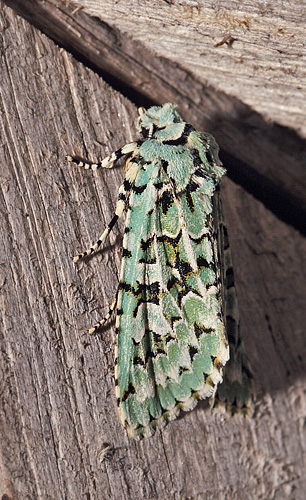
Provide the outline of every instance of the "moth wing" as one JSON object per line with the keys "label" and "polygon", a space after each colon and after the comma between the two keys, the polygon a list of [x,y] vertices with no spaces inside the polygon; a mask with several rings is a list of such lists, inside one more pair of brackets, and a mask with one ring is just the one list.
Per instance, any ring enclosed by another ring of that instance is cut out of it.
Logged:
{"label": "moth wing", "polygon": [[233,414],[241,414],[245,416],[252,416],[254,409],[254,388],[253,379],[242,341],[240,323],[238,303],[236,293],[232,261],[228,238],[227,229],[224,221],[222,203],[219,193],[216,193],[214,200],[214,216],[213,218],[218,241],[219,257],[221,264],[221,277],[223,285],[222,288],[224,296],[224,318],[230,351],[230,358],[224,370],[224,374],[222,383],[218,385],[215,399],[214,406],[220,409],[225,410]]}
{"label": "moth wing", "polygon": [[166,173],[155,165],[155,172],[141,172],[130,200],[131,209],[127,217],[118,308],[116,384],[120,415],[129,432],[135,437],[151,435],[156,428],[163,426],[166,421],[176,417],[180,409],[189,410],[195,406],[197,399],[213,396],[217,384],[222,380],[222,366],[226,363],[228,356],[222,313],[222,299],[220,291],[220,282],[216,274],[219,265],[211,214],[207,214],[207,207],[203,208],[202,192],[185,192],[176,198]]}

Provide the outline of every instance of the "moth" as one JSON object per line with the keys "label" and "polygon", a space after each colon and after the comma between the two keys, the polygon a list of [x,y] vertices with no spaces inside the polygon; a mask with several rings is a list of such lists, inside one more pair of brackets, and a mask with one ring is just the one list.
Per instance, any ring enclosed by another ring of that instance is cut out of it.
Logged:
{"label": "moth", "polygon": [[[74,262],[91,254],[101,246],[119,218],[126,212],[126,218],[119,285],[115,298],[106,316],[88,331],[92,335],[107,321],[116,307],[115,386],[120,418],[130,435],[136,439],[151,436],[169,421],[177,417],[181,409],[187,411],[195,407],[199,399],[211,398],[213,404],[234,413],[253,414],[253,404],[251,376],[241,341],[238,311],[226,228],[224,224],[219,189],[220,181],[225,172],[218,155],[219,147],[211,134],[198,132],[189,124],[185,123],[174,105],[167,103],[147,110],[140,108],[137,123],[139,139],[122,147],[99,163],[86,163],[68,155],[67,160],[87,169],[111,168],[120,157],[126,156],[125,179],[120,188],[114,216],[96,243],[89,249],[74,258]],[[223,366],[229,365],[228,374],[223,379]]]}

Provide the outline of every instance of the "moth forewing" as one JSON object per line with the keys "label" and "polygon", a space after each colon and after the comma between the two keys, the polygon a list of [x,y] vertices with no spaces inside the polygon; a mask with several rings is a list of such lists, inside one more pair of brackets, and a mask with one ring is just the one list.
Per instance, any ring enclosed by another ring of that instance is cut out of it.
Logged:
{"label": "moth forewing", "polygon": [[[167,102],[164,106],[140,109],[137,124],[139,140],[121,148],[101,162],[94,164],[94,168],[109,168],[123,155],[127,155],[125,180],[120,188],[114,217],[97,242],[88,250],[78,256],[77,260],[95,251],[105,240],[117,220],[126,209],[126,223],[123,241],[122,261],[118,291],[107,315],[90,330],[92,334],[108,319],[116,306],[115,386],[120,418],[130,434],[136,439],[150,436],[179,414],[180,409],[187,411],[195,407],[198,399],[213,397],[222,380],[223,368],[230,356],[226,332],[227,317],[231,312],[225,301],[229,298],[226,282],[223,224],[219,194],[219,183],[225,172],[218,157],[218,146],[210,134],[196,132],[193,127],[182,120],[175,106]],[[81,164],[69,156],[69,161]],[[82,167],[89,168],[87,163],[82,163]]]}

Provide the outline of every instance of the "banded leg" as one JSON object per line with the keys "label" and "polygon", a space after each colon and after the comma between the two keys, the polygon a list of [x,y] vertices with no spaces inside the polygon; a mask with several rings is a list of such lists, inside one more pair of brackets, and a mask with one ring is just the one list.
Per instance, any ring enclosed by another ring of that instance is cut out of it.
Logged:
{"label": "banded leg", "polygon": [[[139,164],[131,159],[133,158],[128,158],[126,164],[126,173],[124,182],[119,189],[115,212],[114,216],[96,243],[89,249],[73,258],[74,263],[75,262],[84,257],[91,254],[98,249],[105,240],[117,221],[122,215],[131,190],[132,189],[139,170]],[[104,160],[98,165],[105,166],[107,162],[112,164],[119,158],[119,154],[132,154],[133,157],[137,156],[138,150],[137,143],[132,143],[125,146]],[[111,316],[117,305],[118,290],[106,316],[88,330],[88,334],[94,334]],[[68,161],[74,162],[81,166],[89,165],[86,168],[91,168],[90,164],[79,163],[71,157],[67,157]],[[99,168],[97,165],[94,169]]]}
{"label": "banded leg", "polygon": [[73,258],[73,262],[77,263],[80,259],[90,255],[96,251],[104,242],[110,233],[118,219],[122,216],[125,207],[125,203],[128,197],[129,192],[125,190],[125,181],[119,189],[119,194],[118,199],[116,205],[115,214],[111,221],[110,221],[108,225],[100,236],[96,243],[94,244],[88,249]]}
{"label": "banded leg", "polygon": [[92,170],[94,171],[100,168],[112,168],[114,164],[118,159],[127,154],[131,155],[136,151],[138,147],[137,142],[133,142],[127,144],[121,148],[114,152],[109,156],[108,156],[100,162],[91,164],[89,163],[77,160],[76,158],[69,155],[65,156],[67,161],[74,164],[87,170]]}
{"label": "banded leg", "polygon": [[131,190],[132,188],[139,169],[139,164],[128,159],[126,165],[126,174],[125,179],[123,183],[120,187],[118,193],[118,199],[116,205],[115,214],[110,222],[95,244],[88,249],[73,258],[73,260],[75,263],[82,258],[92,254],[94,252],[102,245],[111,231],[117,221],[122,215]]}
{"label": "banded leg", "polygon": [[88,330],[88,334],[92,335],[93,334],[101,327],[106,323],[111,316],[117,305],[118,293],[118,289],[115,296],[115,297],[111,305],[110,306],[108,313],[92,327]]}
{"label": "banded leg", "polygon": [[[76,257],[74,259],[75,262],[86,255],[88,255],[97,249],[102,243],[110,232],[115,223],[118,219],[123,213],[125,206],[127,200],[130,192],[133,187],[139,168],[139,164],[129,159],[126,164],[126,174],[124,183],[120,186],[119,191],[118,198],[116,206],[115,215],[111,221],[108,226],[102,234],[97,243],[90,249]],[[94,334],[100,327],[104,325],[106,321],[110,318],[117,305],[119,287],[117,292],[108,312],[105,317],[98,322],[91,328],[87,331],[90,335]]]}

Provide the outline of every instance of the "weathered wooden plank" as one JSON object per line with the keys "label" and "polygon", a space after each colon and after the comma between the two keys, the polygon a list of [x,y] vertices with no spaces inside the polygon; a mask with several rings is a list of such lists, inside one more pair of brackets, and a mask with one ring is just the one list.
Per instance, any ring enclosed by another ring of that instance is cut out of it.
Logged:
{"label": "weathered wooden plank", "polygon": [[[111,216],[123,173],[121,168],[97,173],[83,172],[65,164],[66,152],[99,159],[134,137],[136,111],[133,105],[106,85],[101,78],[89,71],[8,9],[4,7],[0,13],[3,41],[1,56],[1,99],[0,250],[1,362],[0,423],[0,495],[7,494],[14,498],[52,499],[56,498],[125,499],[237,499],[254,498],[263,499],[304,498],[305,485],[304,465],[306,456],[305,325],[305,238],[279,220],[240,187],[225,179],[222,193],[232,246],[245,342],[253,370],[258,393],[258,406],[255,417],[249,421],[213,414],[203,402],[194,410],[168,425],[162,433],[137,444],[128,438],[117,417],[113,377],[113,325],[105,327],[98,338],[83,337],[81,332],[106,310],[116,288],[120,259],[120,226],[114,232],[106,248],[87,262],[74,267],[70,256],[94,240]],[[111,446],[104,457],[106,444]]]}
{"label": "weathered wooden plank", "polygon": [[177,63],[184,69],[192,72],[198,80],[235,97],[260,114],[285,126],[298,131],[305,137],[306,133],[306,117],[305,84],[306,76],[305,25],[306,17],[304,4],[298,0],[285,3],[281,0],[270,2],[259,2],[223,0],[222,2],[212,2],[208,0],[173,0],[169,2],[157,0],[116,0],[74,0],[76,5],[81,6],[86,11],[141,43],[151,52]]}
{"label": "weathered wooden plank", "polygon": [[[306,183],[305,176],[306,154],[306,141],[294,130],[271,122],[273,113],[269,116],[269,108],[261,97],[269,79],[261,70],[262,81],[258,82],[247,64],[248,58],[236,68],[246,66],[243,83],[238,77],[240,101],[233,91],[236,78],[233,74],[231,51],[226,49],[226,45],[220,47],[208,46],[205,57],[201,56],[202,65],[207,61],[217,79],[222,79],[217,69],[221,49],[223,65],[228,60],[228,73],[221,67],[227,82],[226,93],[212,80],[215,88],[207,84],[204,68],[198,64],[201,69],[201,79],[195,67],[194,74],[181,53],[175,61],[156,55],[138,41],[127,36],[117,29],[88,16],[83,11],[76,11],[73,4],[68,5],[62,0],[5,0],[11,6],[68,50],[72,50],[88,63],[107,74],[110,82],[123,90],[139,104],[143,104],[143,98],[159,103],[168,101],[178,103],[186,120],[193,123],[197,128],[210,130],[216,137],[223,151],[222,159],[231,165],[229,176],[239,182],[279,215],[302,230],[306,211]],[[118,5],[123,5],[124,18],[129,17],[124,10],[127,4],[123,2],[105,2],[107,9],[103,11],[108,19],[114,14],[118,26],[122,26]],[[290,106],[290,96],[295,94],[287,81],[288,94],[283,91],[284,82],[279,93],[287,101],[288,107],[278,105],[279,123],[283,123],[280,110],[285,109],[286,115],[295,116]],[[252,58],[256,58],[256,44],[253,37],[257,34],[255,22],[252,29],[245,32],[242,38],[244,44],[253,47]],[[300,102],[302,80],[298,76],[297,90],[299,98],[294,102],[300,119],[294,122],[300,125],[305,117]],[[244,97],[245,89],[261,107],[266,107],[267,122]],[[132,20],[133,25],[142,32],[142,23],[146,24],[152,11],[148,3],[144,2],[148,9],[147,17],[140,11],[142,16],[137,23]],[[176,25],[169,29],[169,17],[165,16],[165,23],[174,39],[180,31],[180,15]],[[166,7],[172,13],[181,12],[181,5],[164,7],[165,2],[158,2],[162,13]],[[209,27],[208,11],[202,8],[204,26],[215,31],[215,24]],[[194,29],[194,19],[182,19],[184,29]],[[282,38],[279,33],[272,52],[280,50]],[[265,32],[261,32],[260,55],[265,45]],[[239,58],[234,50],[235,60],[242,57],[242,47],[237,43]],[[152,41],[156,27],[155,23],[147,38]],[[212,35],[202,39],[211,44],[215,40]],[[276,110],[274,101],[268,92],[268,100]],[[300,43],[300,34],[296,39],[296,51]],[[287,56],[292,62],[292,56],[289,47]],[[191,39],[199,50],[198,41]],[[236,25],[240,37],[242,28]],[[224,29],[221,15],[220,30]],[[168,37],[161,38],[162,46]],[[156,22],[160,24],[159,10]],[[267,23],[265,30],[269,25],[269,17],[267,13]],[[244,84],[247,76],[250,84]],[[292,120],[287,125],[293,127]]]}

